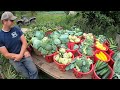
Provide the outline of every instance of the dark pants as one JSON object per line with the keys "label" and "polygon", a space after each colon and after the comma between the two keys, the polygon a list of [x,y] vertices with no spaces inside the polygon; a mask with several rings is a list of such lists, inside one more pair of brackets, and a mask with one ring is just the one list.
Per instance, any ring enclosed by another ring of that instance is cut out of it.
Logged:
{"label": "dark pants", "polygon": [[28,58],[23,58],[19,61],[9,60],[9,62],[13,65],[17,72],[21,74],[21,76],[22,74],[24,78],[25,77],[27,79],[39,79],[38,75],[38,71],[34,63],[33,62],[32,58],[30,57],[26,57]]}

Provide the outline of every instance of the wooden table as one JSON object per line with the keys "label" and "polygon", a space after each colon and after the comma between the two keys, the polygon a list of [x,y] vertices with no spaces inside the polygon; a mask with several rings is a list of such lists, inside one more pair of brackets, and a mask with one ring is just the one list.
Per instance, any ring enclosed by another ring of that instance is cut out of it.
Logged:
{"label": "wooden table", "polygon": [[38,56],[33,53],[32,56],[34,62],[38,68],[47,74],[51,76],[56,79],[91,79],[91,75],[86,76],[81,78],[76,78],[75,75],[74,75],[72,70],[67,71],[63,72],[59,70],[57,66],[54,62],[50,63],[46,62],[44,58],[42,56]]}

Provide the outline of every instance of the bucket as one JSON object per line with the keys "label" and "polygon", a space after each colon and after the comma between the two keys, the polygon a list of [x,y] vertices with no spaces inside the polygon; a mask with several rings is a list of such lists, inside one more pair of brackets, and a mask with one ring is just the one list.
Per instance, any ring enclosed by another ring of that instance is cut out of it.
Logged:
{"label": "bucket", "polygon": [[93,73],[93,64],[91,64],[90,67],[90,71],[89,71],[85,73],[77,71],[77,69],[75,68],[73,68],[73,72],[76,78],[81,78],[85,76],[87,76]]}
{"label": "bucket", "polygon": [[[96,74],[95,70],[95,67],[96,63],[93,67],[93,72],[92,79],[102,79]],[[111,72],[108,77],[108,79],[112,79],[114,72],[112,68],[108,65],[109,68]]]}

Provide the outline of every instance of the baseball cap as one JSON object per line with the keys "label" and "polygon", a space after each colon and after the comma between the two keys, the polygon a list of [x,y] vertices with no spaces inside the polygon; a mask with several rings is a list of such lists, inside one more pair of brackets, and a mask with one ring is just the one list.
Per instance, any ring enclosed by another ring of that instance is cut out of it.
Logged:
{"label": "baseball cap", "polygon": [[3,13],[1,17],[1,20],[15,20],[17,17],[12,14],[11,12],[7,11]]}

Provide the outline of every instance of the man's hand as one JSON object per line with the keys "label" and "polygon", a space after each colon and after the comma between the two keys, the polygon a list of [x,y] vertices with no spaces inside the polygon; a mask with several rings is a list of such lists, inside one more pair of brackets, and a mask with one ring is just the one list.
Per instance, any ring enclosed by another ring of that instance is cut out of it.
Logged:
{"label": "man's hand", "polygon": [[31,56],[29,52],[27,50],[24,54],[24,57],[28,57]]}
{"label": "man's hand", "polygon": [[17,54],[13,56],[15,62],[16,61],[20,61],[23,57],[23,55],[19,54]]}

